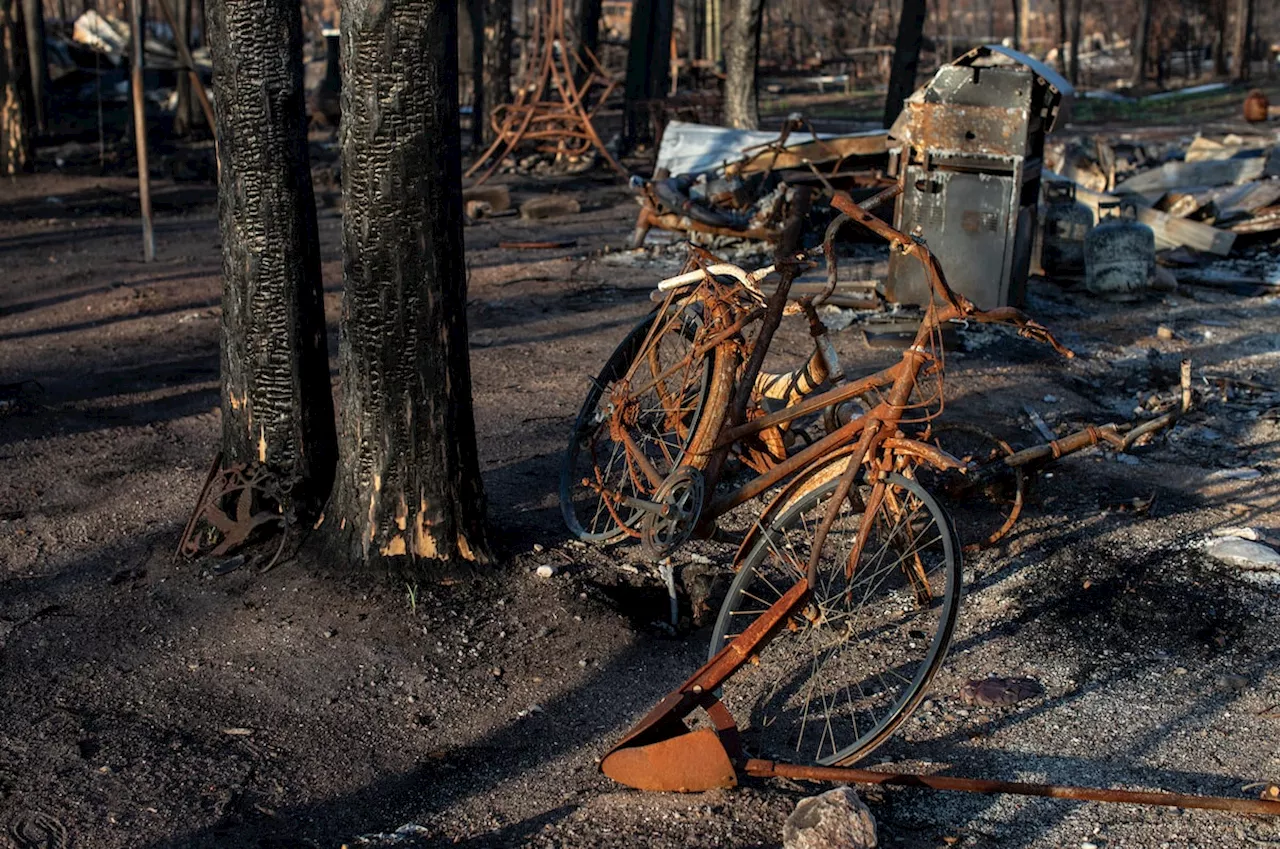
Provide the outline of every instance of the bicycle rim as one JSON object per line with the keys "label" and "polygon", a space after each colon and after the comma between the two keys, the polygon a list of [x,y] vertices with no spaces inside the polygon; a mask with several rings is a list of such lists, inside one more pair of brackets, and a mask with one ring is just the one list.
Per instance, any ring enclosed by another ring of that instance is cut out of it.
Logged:
{"label": "bicycle rim", "polygon": [[[894,474],[886,478],[887,496],[874,514],[869,538],[850,578],[845,567],[861,522],[870,485],[857,484],[846,499],[823,545],[813,599],[805,610],[797,612],[754,659],[723,684],[722,700],[742,724],[744,746],[756,756],[830,765],[855,762],[883,743],[918,704],[946,654],[960,600],[960,549],[949,520],[937,501],[915,482]],[[839,483],[831,478],[795,502],[757,542],[740,568],[718,617],[711,645],[712,655],[739,633],[806,573],[815,532]]]}

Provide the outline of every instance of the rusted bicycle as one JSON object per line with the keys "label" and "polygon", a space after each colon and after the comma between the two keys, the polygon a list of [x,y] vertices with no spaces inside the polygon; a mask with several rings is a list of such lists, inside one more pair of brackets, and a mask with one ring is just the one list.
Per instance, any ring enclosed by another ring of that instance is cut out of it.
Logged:
{"label": "rusted bicycle", "polygon": [[[712,536],[717,518],[783,483],[739,546],[735,575],[713,631],[712,656],[751,633],[750,665],[740,656],[715,703],[748,720],[742,741],[754,753],[834,764],[855,761],[882,743],[919,702],[946,652],[960,600],[960,545],[943,506],[918,480],[918,469],[963,470],[967,464],[914,434],[944,406],[941,329],[951,320],[1006,323],[1070,356],[1045,328],[1015,308],[982,311],[951,290],[928,247],[883,223],[867,211],[897,193],[892,188],[860,206],[838,193],[832,202],[842,213],[828,229],[824,247],[830,292],[836,278],[833,238],[844,225],[856,222],[889,240],[891,249],[919,259],[934,292],[914,341],[896,365],[858,380],[841,380],[838,363],[820,342],[809,364],[786,377],[777,410],[766,404],[771,377],[760,379],[767,348],[788,305],[791,281],[810,263],[804,254],[780,258],[775,267],[750,274],[726,265],[704,265],[663,283],[664,301],[621,345],[593,385],[572,433],[561,478],[562,508],[570,528],[582,538],[602,542],[637,537],[655,557],[668,554],[693,535]],[[775,451],[789,423],[827,411],[828,433],[794,452]],[[757,474],[738,485],[724,472],[733,457],[758,462]],[[776,271],[778,288],[767,298],[758,284]],[[846,402],[862,398],[868,411],[851,415]],[[811,314],[822,296],[792,306]]]}

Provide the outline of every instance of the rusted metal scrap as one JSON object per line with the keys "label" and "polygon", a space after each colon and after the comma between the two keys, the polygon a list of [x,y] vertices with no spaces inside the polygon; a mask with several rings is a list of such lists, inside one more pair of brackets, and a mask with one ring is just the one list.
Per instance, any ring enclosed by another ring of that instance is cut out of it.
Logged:
{"label": "rusted metal scrap", "polygon": [[185,527],[176,554],[189,559],[201,556],[222,557],[248,543],[258,531],[269,528],[282,532],[286,525],[283,489],[277,477],[263,465],[238,463],[223,468],[220,452],[215,458],[192,513]]}
{"label": "rusted metal scrap", "polygon": [[[912,787],[985,794],[1009,794],[1073,800],[1211,810],[1280,817],[1280,802],[1269,786],[1257,799],[1033,783],[859,769],[846,766],[812,766],[749,758],[742,753],[736,720],[716,695],[718,688],[740,668],[752,660],[795,613],[805,608],[812,595],[803,577],[737,637],[656,706],[601,760],[601,771],[615,781],[637,789],[667,792],[697,792],[737,786],[740,776]],[[684,720],[700,708],[713,726],[691,730]]]}
{"label": "rusted metal scrap", "polygon": [[[618,86],[618,80],[609,75],[592,51],[572,39],[565,25],[565,0],[540,0],[534,18],[534,33],[530,42],[535,50],[529,74],[519,87],[514,103],[498,105],[489,115],[496,136],[493,142],[463,176],[470,177],[479,172],[475,185],[483,183],[495,172],[505,157],[527,142],[534,143],[540,152],[571,158],[583,157],[593,150],[624,178],[629,174],[611,155],[594,126],[592,119]],[[484,120],[478,114],[472,120]]]}

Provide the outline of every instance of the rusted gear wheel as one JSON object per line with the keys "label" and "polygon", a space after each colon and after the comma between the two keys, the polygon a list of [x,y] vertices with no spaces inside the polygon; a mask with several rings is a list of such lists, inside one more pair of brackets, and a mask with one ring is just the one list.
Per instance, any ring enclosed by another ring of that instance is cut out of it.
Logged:
{"label": "rusted gear wheel", "polygon": [[648,513],[643,520],[641,530],[641,543],[646,554],[656,560],[667,556],[687,540],[696,526],[701,513],[705,495],[704,477],[698,469],[682,465],[672,473],[655,492],[654,501],[667,509],[666,514]]}
{"label": "rusted gear wheel", "polygon": [[979,550],[993,545],[1007,535],[1021,514],[1026,494],[1026,477],[1021,467],[1006,467],[1000,460],[1015,453],[1011,445],[985,429],[965,423],[946,423],[933,428],[930,440],[953,456],[976,465],[977,469],[968,473],[919,469],[918,477],[944,502],[966,551]]}

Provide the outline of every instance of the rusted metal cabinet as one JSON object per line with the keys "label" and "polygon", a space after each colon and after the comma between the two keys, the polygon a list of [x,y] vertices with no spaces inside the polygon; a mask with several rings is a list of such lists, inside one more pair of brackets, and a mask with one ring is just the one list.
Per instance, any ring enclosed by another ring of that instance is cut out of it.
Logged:
{"label": "rusted metal cabinet", "polygon": [[[1055,72],[1023,54],[996,46],[978,48],[939,70],[931,82],[911,97],[890,135],[901,142],[894,159],[903,190],[895,210],[895,226],[904,232],[920,234],[938,258],[951,286],[983,308],[1023,304],[1034,237],[1044,142],[1072,88]],[[925,304],[930,297],[927,281],[914,257],[892,256],[885,295],[895,302]]]}

